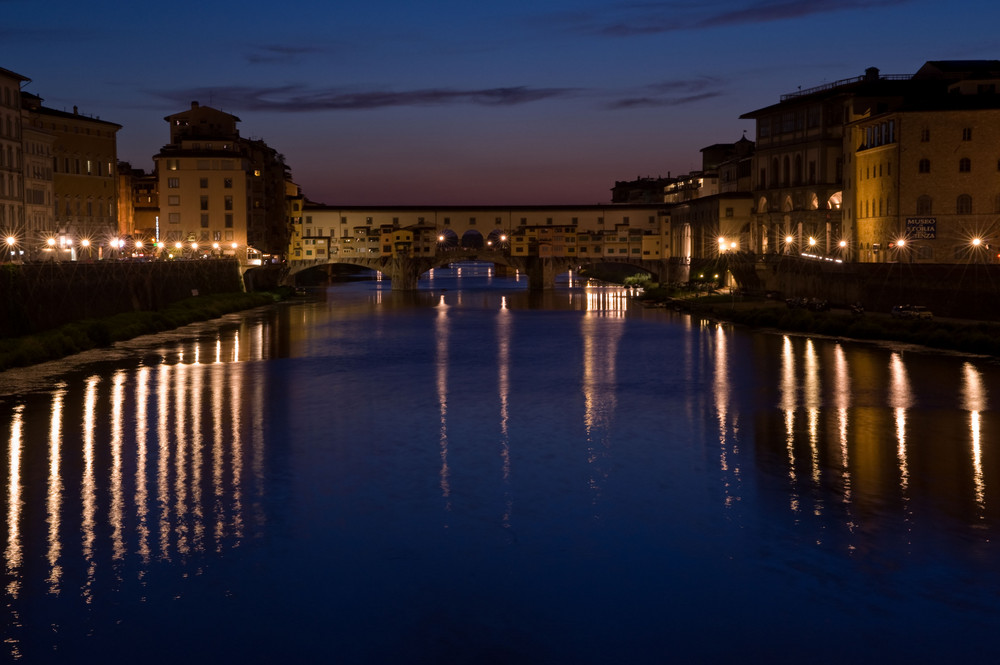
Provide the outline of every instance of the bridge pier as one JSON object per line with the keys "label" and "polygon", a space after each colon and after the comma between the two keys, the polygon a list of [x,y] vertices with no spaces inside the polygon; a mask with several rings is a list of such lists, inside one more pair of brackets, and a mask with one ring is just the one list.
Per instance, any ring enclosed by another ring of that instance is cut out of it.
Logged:
{"label": "bridge pier", "polygon": [[555,288],[555,283],[556,269],[551,258],[535,257],[531,257],[527,261],[528,288],[533,291],[550,290]]}

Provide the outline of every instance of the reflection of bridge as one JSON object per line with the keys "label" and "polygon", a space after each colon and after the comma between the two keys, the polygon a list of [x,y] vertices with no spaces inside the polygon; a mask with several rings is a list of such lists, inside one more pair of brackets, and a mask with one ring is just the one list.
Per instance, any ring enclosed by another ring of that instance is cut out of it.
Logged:
{"label": "reflection of bridge", "polygon": [[416,290],[419,277],[430,270],[463,261],[480,261],[505,266],[528,276],[529,289],[536,290],[554,288],[555,276],[579,267],[604,263],[612,263],[632,266],[651,275],[654,281],[661,280],[679,281],[686,278],[686,273],[680,276],[679,269],[685,267],[675,260],[642,260],[607,257],[546,257],[532,256],[520,257],[510,256],[508,250],[487,248],[467,248],[453,247],[439,250],[432,256],[408,256],[336,257],[307,261],[292,261],[285,281],[292,281],[295,275],[306,270],[331,264],[347,264],[359,266],[380,272],[390,278],[392,290]]}

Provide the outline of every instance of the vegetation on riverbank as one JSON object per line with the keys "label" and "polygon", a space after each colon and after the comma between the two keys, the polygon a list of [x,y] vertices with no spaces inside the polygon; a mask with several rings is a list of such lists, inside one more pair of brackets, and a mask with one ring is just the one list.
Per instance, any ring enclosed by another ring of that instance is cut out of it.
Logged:
{"label": "vegetation on riverbank", "polygon": [[158,311],[141,311],[124,313],[104,318],[83,320],[64,325],[58,328],[23,337],[0,339],[0,371],[7,369],[45,362],[95,348],[109,346],[115,342],[172,329],[195,322],[216,318],[225,314],[273,303],[288,296],[284,291],[250,293],[238,292],[197,296],[176,302]]}

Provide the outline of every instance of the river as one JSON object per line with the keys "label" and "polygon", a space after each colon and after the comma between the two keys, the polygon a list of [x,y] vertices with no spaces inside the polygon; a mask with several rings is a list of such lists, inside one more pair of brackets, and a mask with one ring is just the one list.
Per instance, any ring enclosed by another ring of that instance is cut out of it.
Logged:
{"label": "river", "polygon": [[940,662],[989,657],[1000,622],[1000,467],[999,366],[993,360],[911,348],[747,330],[638,306],[623,289],[562,281],[554,292],[530,294],[524,280],[498,278],[480,264],[435,271],[416,293],[392,293],[387,282],[337,284],[307,299],[241,314],[0,376],[0,426],[5,620],[3,658],[28,663],[100,662],[563,663],[747,663]]}

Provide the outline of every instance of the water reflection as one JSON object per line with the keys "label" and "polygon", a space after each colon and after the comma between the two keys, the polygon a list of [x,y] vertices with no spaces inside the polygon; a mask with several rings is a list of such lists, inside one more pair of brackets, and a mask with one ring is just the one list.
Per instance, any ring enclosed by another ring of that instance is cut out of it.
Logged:
{"label": "water reflection", "polygon": [[592,501],[597,501],[608,472],[604,460],[610,455],[611,439],[614,417],[617,407],[617,392],[615,388],[618,381],[617,362],[619,343],[624,331],[626,304],[621,289],[597,289],[586,291],[586,312],[580,323],[583,346],[582,366],[583,370],[582,390],[584,399],[584,411],[583,418],[586,437],[587,461],[590,466],[589,486],[592,493]]}
{"label": "water reflection", "polygon": [[[738,603],[758,631],[786,619],[803,627],[834,605],[852,617],[873,578],[891,591],[873,601],[866,617],[901,606],[885,599],[925,585],[919,602],[932,603],[958,578],[981,582],[973,573],[940,575],[977,556],[989,568],[999,515],[991,497],[1000,460],[991,446],[998,415],[989,410],[988,389],[1000,380],[992,364],[792,335],[762,335],[666,311],[638,311],[615,289],[576,289],[548,294],[459,292],[440,290],[402,296],[382,287],[345,302],[294,305],[271,318],[251,318],[216,334],[167,342],[129,362],[68,373],[57,385],[1,403],[6,465],[4,562],[9,656],[20,654],[25,611],[37,612],[40,597],[77,620],[134,592],[139,604],[199,587],[202,594],[184,607],[202,617],[225,605],[216,599],[232,590],[216,577],[187,585],[201,571],[246,585],[247,571],[274,565],[276,581],[258,578],[244,592],[226,628],[303,600],[291,586],[323,594],[334,610],[305,609],[329,625],[349,621],[358,598],[373,596],[349,628],[430,597],[447,625],[474,594],[492,600],[512,590],[535,606],[530,586],[574,589],[555,616],[568,624],[605,607],[652,606],[672,591],[704,621],[724,602]],[[417,399],[398,404],[364,383],[372,376],[419,387]],[[796,620],[792,604],[760,610],[759,598],[771,593],[811,609]],[[183,625],[168,617],[179,605],[163,604],[162,617],[171,636]],[[796,596],[801,587],[836,589],[833,602],[822,591]],[[923,577],[911,570],[932,559],[936,571]],[[303,617],[295,612],[279,629],[285,634]],[[718,602],[703,600],[716,587],[726,587]],[[106,610],[118,622],[128,610]]]}
{"label": "water reflection", "polygon": [[[267,392],[260,383],[245,391],[243,370],[205,374],[217,365],[162,364],[157,367],[141,366],[133,371],[115,370],[107,380],[96,374],[83,377],[79,384],[61,383],[47,395],[29,396],[14,406],[6,446],[6,542],[3,552],[6,576],[5,593],[10,603],[20,598],[25,582],[25,533],[35,532],[37,523],[47,524],[45,548],[46,573],[44,581],[48,595],[56,597],[72,587],[85,605],[97,602],[97,588],[121,584],[126,568],[131,579],[144,579],[151,564],[150,519],[158,521],[157,555],[162,562],[210,549],[238,546],[243,531],[242,496],[249,482],[257,496],[263,496],[264,439],[261,432]],[[25,440],[47,439],[45,501],[31,502],[24,483]],[[255,413],[249,440],[253,442],[254,476],[244,478],[242,413]],[[7,638],[8,656],[21,653],[16,634]],[[17,625],[17,609],[9,605],[8,624]],[[204,447],[204,432],[211,435],[211,448]],[[192,363],[201,356],[196,352],[185,355]],[[203,491],[210,477],[211,498]],[[33,417],[46,410],[44,423]]]}
{"label": "water reflection", "polygon": [[985,506],[985,484],[983,471],[981,435],[981,412],[987,409],[986,396],[981,374],[971,363],[967,362],[963,364],[963,408],[969,412],[972,454],[973,478],[976,504],[980,511],[980,519]]}

